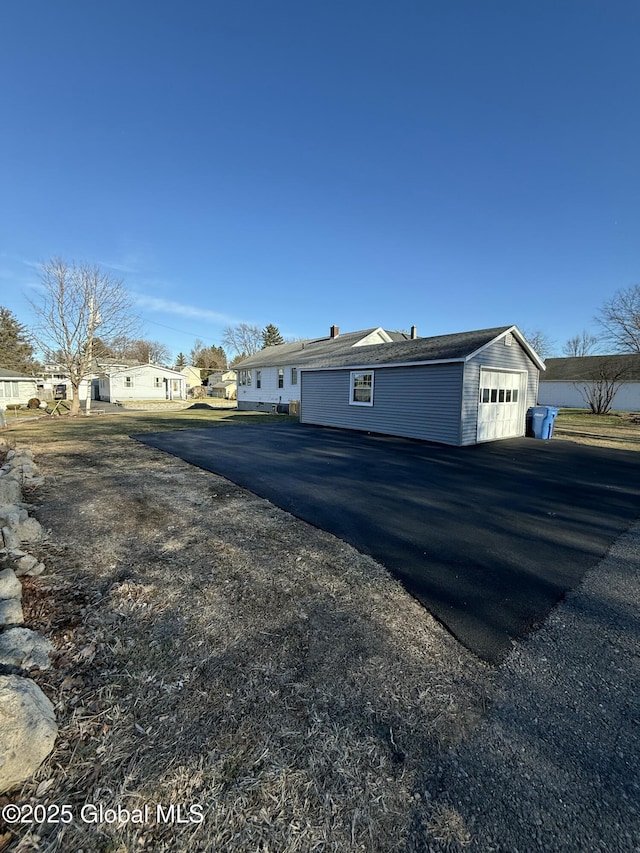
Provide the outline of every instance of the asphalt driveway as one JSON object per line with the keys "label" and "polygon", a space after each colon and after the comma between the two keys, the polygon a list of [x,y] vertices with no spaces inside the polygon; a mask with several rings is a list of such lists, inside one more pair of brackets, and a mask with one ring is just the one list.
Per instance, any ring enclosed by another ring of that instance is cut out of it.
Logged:
{"label": "asphalt driveway", "polygon": [[515,640],[540,624],[555,604],[604,556],[612,542],[640,515],[640,454],[561,441],[510,440],[463,448],[451,448],[396,438],[292,424],[226,425],[215,428],[137,435],[133,437],[206,470],[220,474],[312,524],[338,536],[382,563],[464,644],[489,662],[500,662]]}

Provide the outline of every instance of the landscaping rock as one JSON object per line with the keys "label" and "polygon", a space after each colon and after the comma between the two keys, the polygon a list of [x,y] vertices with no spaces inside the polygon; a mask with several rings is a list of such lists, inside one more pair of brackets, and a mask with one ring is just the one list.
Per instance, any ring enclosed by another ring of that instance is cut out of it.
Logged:
{"label": "landscaping rock", "polygon": [[5,505],[0,508],[0,527],[8,527],[15,530],[22,519],[29,516],[26,511],[15,505]]}
{"label": "landscaping rock", "polygon": [[18,547],[21,543],[16,530],[8,526],[6,526],[1,528],[3,547],[10,549]]}
{"label": "landscaping rock", "polygon": [[9,450],[6,457],[6,461],[8,462],[13,460],[17,457],[22,457],[27,458],[32,460],[34,457],[33,451],[28,448],[14,448],[16,449]]}
{"label": "landscaping rock", "polygon": [[22,543],[35,544],[41,542],[44,537],[44,532],[42,527],[36,519],[29,517],[19,524],[17,534],[21,544]]}
{"label": "landscaping rock", "polygon": [[0,571],[0,599],[21,599],[22,595],[22,586],[12,569],[8,568]]}
{"label": "landscaping rock", "polygon": [[49,641],[30,629],[24,628],[12,628],[0,634],[0,665],[18,666],[26,670],[36,667],[43,670],[48,669],[51,665],[50,653],[54,650],[52,645]]}
{"label": "landscaping rock", "polygon": [[26,576],[33,577],[37,577],[41,575],[45,570],[45,563],[40,562],[35,566],[29,570],[24,573]]}
{"label": "landscaping rock", "polygon": [[22,499],[20,485],[16,480],[5,475],[0,477],[0,505],[15,504],[19,503]]}
{"label": "landscaping rock", "polygon": [[5,627],[21,626],[24,622],[24,617],[20,600],[15,598],[0,600],[0,628]]}
{"label": "landscaping rock", "polygon": [[26,554],[23,556],[18,558],[13,564],[13,570],[16,574],[16,578],[20,578],[24,575],[28,575],[31,577],[38,577],[44,570],[44,563],[40,563],[36,557],[34,557],[30,554]]}
{"label": "landscaping rock", "polygon": [[57,736],[57,726],[51,702],[33,681],[19,676],[0,676],[0,730],[2,734],[0,741],[0,793],[6,792],[18,786],[33,774],[52,750]]}

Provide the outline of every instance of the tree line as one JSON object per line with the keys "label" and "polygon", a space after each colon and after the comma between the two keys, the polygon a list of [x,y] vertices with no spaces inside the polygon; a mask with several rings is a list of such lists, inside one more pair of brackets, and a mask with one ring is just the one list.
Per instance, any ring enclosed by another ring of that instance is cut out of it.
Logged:
{"label": "tree line", "polygon": [[[31,329],[20,323],[10,310],[0,306],[0,368],[31,374],[39,373],[42,367],[36,359],[36,347],[46,360],[60,365],[69,376],[73,394],[72,412],[79,410],[78,388],[95,358],[149,362],[169,365],[171,358],[169,348],[161,342],[140,338],[137,334],[138,321],[135,309],[122,281],[90,264],[69,264],[58,257],[42,266],[40,299],[30,302],[36,321]],[[618,291],[604,303],[595,318],[600,330],[599,337],[585,330],[566,341],[561,350],[568,356],[583,356],[600,352],[623,353],[640,353],[640,284]],[[285,343],[276,325],[270,324],[264,327],[243,323],[224,329],[222,346],[208,345],[198,338],[187,357],[182,351],[171,366],[181,369],[188,364],[200,369],[203,380],[206,373],[231,367],[266,347]],[[525,331],[525,336],[544,359],[553,353],[554,343],[541,331]]]}
{"label": "tree line", "polygon": [[[42,265],[39,301],[29,300],[35,319],[31,329],[20,323],[9,309],[0,306],[0,368],[32,375],[42,372],[44,366],[36,359],[36,348],[46,362],[57,365],[68,375],[72,391],[71,414],[79,412],[79,388],[83,379],[90,373],[94,360],[128,361],[138,363],[151,362],[180,369],[189,364],[200,369],[202,381],[211,372],[228,368],[228,356],[223,346],[207,345],[197,338],[187,358],[180,352],[172,366],[170,349],[160,341],[147,340],[136,335],[139,321],[132,300],[123,283],[98,267],[87,264],[70,264],[58,257]],[[234,354],[231,366],[264,347],[282,343],[283,339],[277,327],[271,323],[263,329],[245,324],[225,329],[223,341]]]}

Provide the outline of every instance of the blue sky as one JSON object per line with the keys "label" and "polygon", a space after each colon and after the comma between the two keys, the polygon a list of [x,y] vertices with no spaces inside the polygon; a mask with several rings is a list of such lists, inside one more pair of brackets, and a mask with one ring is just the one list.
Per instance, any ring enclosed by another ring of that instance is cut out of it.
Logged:
{"label": "blue sky", "polygon": [[236,0],[227,2],[26,0],[2,5],[0,177],[0,302],[28,325],[32,320],[27,297],[37,298],[38,263],[55,256],[102,265],[123,280],[137,302],[143,321],[142,334],[187,353],[196,337],[219,345],[225,325],[276,323],[285,337],[325,335],[334,322],[344,331],[378,325],[430,335],[512,323],[543,331],[559,344],[587,327],[605,298],[640,281],[640,48],[640,4],[634,0],[499,0],[365,0]]}

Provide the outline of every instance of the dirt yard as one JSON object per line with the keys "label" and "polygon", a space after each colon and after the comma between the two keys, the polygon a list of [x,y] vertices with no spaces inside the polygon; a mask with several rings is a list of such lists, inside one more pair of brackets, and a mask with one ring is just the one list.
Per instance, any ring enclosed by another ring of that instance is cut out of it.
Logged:
{"label": "dirt yard", "polygon": [[[445,751],[473,731],[493,698],[494,672],[461,646],[373,560],[227,481],[130,440],[125,433],[167,427],[147,415],[126,414],[55,424],[48,420],[6,430],[2,437],[33,449],[47,483],[29,496],[50,538],[36,553],[47,565],[47,573],[24,584],[25,624],[50,638],[57,650],[53,669],[31,674],[55,705],[60,729],[56,747],[35,778],[1,802],[71,805],[72,822],[0,828],[0,851],[115,853],[186,851],[286,853],[320,851],[437,851],[462,849],[469,838],[459,816],[439,805],[438,764]],[[234,429],[233,422],[208,421],[211,428]]]}

